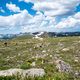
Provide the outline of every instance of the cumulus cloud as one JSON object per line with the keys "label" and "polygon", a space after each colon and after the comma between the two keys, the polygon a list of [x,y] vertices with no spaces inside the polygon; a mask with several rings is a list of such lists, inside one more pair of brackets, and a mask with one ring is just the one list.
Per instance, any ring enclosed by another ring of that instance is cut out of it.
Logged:
{"label": "cumulus cloud", "polygon": [[21,26],[29,24],[31,19],[32,19],[32,16],[29,14],[28,14],[27,10],[23,10],[21,13],[8,16],[4,17],[5,16],[0,16],[0,28],[7,29],[5,28],[13,27],[17,27],[15,28],[20,27],[21,27]]}
{"label": "cumulus cloud", "polygon": [[78,13],[73,16],[70,16],[67,18],[62,19],[61,22],[60,22],[54,27],[59,28],[79,28],[80,24],[80,19],[77,19],[76,20],[75,15],[79,14]]}
{"label": "cumulus cloud", "polygon": [[[32,9],[35,10],[43,11],[46,16],[53,16],[56,17],[54,16],[59,17],[72,15],[74,14],[74,10],[76,10],[76,6],[78,6],[80,2],[80,0],[53,0],[55,1],[51,0],[23,0],[24,1],[28,3],[29,2],[34,3],[34,7],[33,5]],[[22,1],[20,0],[18,0],[20,1]]]}
{"label": "cumulus cloud", "polygon": [[45,21],[43,22],[41,21],[45,19],[45,17],[41,12],[37,12],[35,16],[30,15],[27,10],[24,10],[20,12],[20,13],[8,16],[4,17],[5,16],[0,16],[0,29],[7,29],[18,28],[19,27],[23,29],[28,29],[26,30],[31,29],[36,27],[39,28],[41,24],[42,25],[45,25],[46,22]]}
{"label": "cumulus cloud", "polygon": [[6,7],[11,11],[16,12],[21,12],[19,7],[17,7],[14,3],[13,5],[10,1],[10,4],[6,3]]}
{"label": "cumulus cloud", "polygon": [[47,23],[47,21],[42,21],[41,25],[40,26],[40,27],[44,27]]}
{"label": "cumulus cloud", "polygon": [[18,0],[19,2],[24,0]]}
{"label": "cumulus cloud", "polygon": [[[61,21],[57,24],[56,25],[51,24],[47,26],[44,26],[45,24],[47,24],[47,21],[46,20],[50,20],[51,21],[53,19],[54,20],[55,18],[54,19],[52,17],[49,17],[50,16],[44,18],[45,21],[42,21],[41,26],[37,27],[38,25],[34,25],[34,24],[33,25],[28,25],[28,28],[26,27],[22,29],[25,32],[25,31],[31,31],[31,32],[35,32],[35,31],[61,31],[62,30],[62,31],[67,31],[67,30],[69,31],[73,29],[75,31],[75,29],[79,29],[80,28],[80,19],[78,18],[78,19],[75,16],[77,15],[80,15],[79,13],[76,13],[75,15],[72,16],[69,16],[68,18],[63,18],[63,19],[61,19]],[[41,26],[43,26],[41,27]],[[65,29],[65,30],[64,29]]]}
{"label": "cumulus cloud", "polygon": [[[76,1],[72,0],[69,1],[65,0],[66,1],[60,0],[61,1],[57,0],[54,0],[54,2],[51,0],[44,0],[46,1],[42,0],[18,0],[21,1],[30,2],[34,3],[34,7],[33,5],[32,9],[37,10],[38,10],[34,16],[33,16],[30,14],[29,14],[27,10],[20,11],[20,8],[16,6],[17,5],[10,3],[9,5],[7,2],[6,6],[10,11],[17,12],[21,12],[13,15],[12,15],[4,17],[5,16],[0,16],[0,30],[3,29],[10,29],[20,27],[22,31],[26,31],[30,32],[31,30],[31,32],[40,31],[52,31],[65,28],[73,28],[71,27],[76,28],[77,26],[77,29],[80,25],[80,12],[76,13],[76,14],[72,16],[72,14],[74,14],[74,12],[72,12],[76,9],[76,5],[77,6],[79,2],[78,1],[80,0],[74,0]],[[65,16],[65,15],[69,15],[69,17],[67,18],[60,19],[62,20],[57,24],[56,23],[57,17]],[[44,13],[44,14],[41,12],[42,10]]]}
{"label": "cumulus cloud", "polygon": [[0,11],[4,13],[5,11],[1,8],[3,7],[0,7]]}
{"label": "cumulus cloud", "polygon": [[80,12],[76,13],[78,14],[74,14],[76,15],[74,16],[76,19],[80,19]]}
{"label": "cumulus cloud", "polygon": [[51,25],[52,24],[56,24],[56,19],[57,18],[48,16],[44,19],[50,21],[49,24]]}

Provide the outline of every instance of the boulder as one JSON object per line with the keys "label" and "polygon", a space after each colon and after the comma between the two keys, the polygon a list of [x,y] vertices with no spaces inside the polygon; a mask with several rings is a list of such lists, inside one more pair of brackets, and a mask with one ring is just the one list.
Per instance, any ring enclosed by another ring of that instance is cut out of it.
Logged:
{"label": "boulder", "polygon": [[0,71],[0,76],[9,76],[16,75],[18,72],[21,76],[22,73],[25,77],[26,73],[28,76],[34,76],[32,77],[37,76],[43,76],[45,74],[44,69],[39,68],[41,69],[33,68],[31,69],[24,70],[22,69],[12,69]]}
{"label": "boulder", "polygon": [[63,61],[59,60],[57,60],[56,63],[56,67],[59,68],[59,72],[64,72],[69,73],[71,71],[72,67],[67,63]]}

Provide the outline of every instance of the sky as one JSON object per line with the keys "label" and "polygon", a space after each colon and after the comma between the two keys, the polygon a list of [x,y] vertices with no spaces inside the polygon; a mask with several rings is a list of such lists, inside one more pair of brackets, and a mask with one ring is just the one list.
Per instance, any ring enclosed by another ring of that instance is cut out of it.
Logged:
{"label": "sky", "polygon": [[35,32],[39,31],[56,32],[73,32],[80,31],[80,0],[0,0],[0,34],[13,34],[21,32]]}

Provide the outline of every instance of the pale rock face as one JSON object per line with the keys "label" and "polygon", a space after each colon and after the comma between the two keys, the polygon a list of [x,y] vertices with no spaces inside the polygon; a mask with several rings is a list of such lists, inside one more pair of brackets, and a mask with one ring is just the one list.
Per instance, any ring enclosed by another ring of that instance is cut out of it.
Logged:
{"label": "pale rock face", "polygon": [[28,71],[29,73],[27,74],[34,77],[34,75],[39,76],[43,76],[45,73],[43,69],[39,69],[33,68],[34,69],[29,69]]}
{"label": "pale rock face", "polygon": [[26,70],[20,69],[12,69],[1,71],[0,72],[0,76],[12,76],[14,74],[15,76],[18,72],[21,76],[22,73],[25,77],[26,73],[27,75],[35,77],[34,76],[34,75],[39,76],[43,76],[45,74],[44,69],[39,68],[41,69],[33,68],[31,69]]}

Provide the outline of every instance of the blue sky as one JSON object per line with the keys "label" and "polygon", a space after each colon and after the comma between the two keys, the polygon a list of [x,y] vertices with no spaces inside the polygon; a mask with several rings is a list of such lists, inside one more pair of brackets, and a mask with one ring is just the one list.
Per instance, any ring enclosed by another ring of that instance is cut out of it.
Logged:
{"label": "blue sky", "polygon": [[80,0],[0,0],[0,34],[6,34],[11,33],[13,34],[21,32],[33,32],[42,31],[59,32],[64,31],[69,32],[76,31],[80,31]]}

